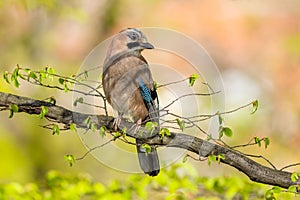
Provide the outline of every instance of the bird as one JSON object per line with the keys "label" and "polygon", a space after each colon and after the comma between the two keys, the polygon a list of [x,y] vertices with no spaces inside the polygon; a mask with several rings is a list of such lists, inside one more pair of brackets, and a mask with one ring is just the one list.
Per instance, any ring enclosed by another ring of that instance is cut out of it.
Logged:
{"label": "bird", "polygon": [[[146,59],[142,56],[141,52],[146,49],[154,49],[154,46],[148,42],[146,35],[140,30],[136,28],[128,28],[123,30],[122,30],[113,37],[108,47],[104,61],[102,77],[102,84],[105,96],[107,101],[118,114],[118,115],[114,120],[113,124],[116,129],[120,124],[123,116],[127,116],[135,122],[136,126],[136,130],[144,123],[147,121],[155,122],[159,125],[159,106],[158,97],[150,69]],[[151,147],[150,151],[142,147],[144,142],[140,139],[136,139],[136,145],[140,166],[144,173],[153,176],[157,176],[160,170],[159,159],[155,146],[149,146]]]}

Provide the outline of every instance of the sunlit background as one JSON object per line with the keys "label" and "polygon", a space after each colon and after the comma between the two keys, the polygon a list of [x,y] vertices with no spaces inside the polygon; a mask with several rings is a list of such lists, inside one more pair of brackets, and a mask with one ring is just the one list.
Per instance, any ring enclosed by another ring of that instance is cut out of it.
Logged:
{"label": "sunlit background", "polygon": [[[251,108],[238,111],[225,117],[225,123],[233,129],[233,138],[225,140],[232,145],[246,143],[253,137],[269,137],[272,143],[267,149],[255,147],[243,149],[249,153],[266,156],[279,168],[292,163],[299,162],[300,125],[300,87],[298,83],[300,76],[300,2],[296,0],[280,1],[265,0],[239,1],[196,1],[170,0],[158,1],[121,0],[101,1],[59,1],[17,0],[11,1],[1,0],[0,5],[0,71],[12,71],[16,64],[35,69],[51,66],[58,73],[67,75],[76,74],[87,54],[100,42],[127,27],[162,27],[176,30],[194,39],[206,49],[220,70],[224,83],[227,111],[259,99],[259,109],[255,115],[250,115]],[[108,182],[115,178],[126,178],[128,174],[113,170],[105,166],[89,155],[84,160],[76,162],[72,168],[64,160],[65,154],[83,155],[86,151],[78,136],[72,132],[63,132],[57,136],[39,126],[44,123],[37,117],[24,114],[17,114],[12,119],[8,119],[9,112],[0,112],[0,182],[17,181],[23,182],[41,179],[49,169],[73,173],[84,172],[89,174],[97,181]],[[68,100],[65,93],[54,90],[48,90],[23,83],[17,88],[7,84],[0,78],[0,91],[41,99],[45,99],[50,96],[55,96],[59,105],[72,109],[72,101]],[[222,165],[208,166],[206,162],[197,162],[189,160],[199,171],[201,175],[212,175],[236,173],[238,171]]]}

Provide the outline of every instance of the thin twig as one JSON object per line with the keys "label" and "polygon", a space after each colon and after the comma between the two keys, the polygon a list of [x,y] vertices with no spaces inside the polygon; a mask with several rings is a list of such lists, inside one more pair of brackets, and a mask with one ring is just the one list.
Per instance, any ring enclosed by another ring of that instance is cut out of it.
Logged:
{"label": "thin twig", "polygon": [[293,163],[295,164],[291,164],[284,167],[278,170],[283,171],[285,169],[292,167],[299,166],[300,166],[300,163]]}

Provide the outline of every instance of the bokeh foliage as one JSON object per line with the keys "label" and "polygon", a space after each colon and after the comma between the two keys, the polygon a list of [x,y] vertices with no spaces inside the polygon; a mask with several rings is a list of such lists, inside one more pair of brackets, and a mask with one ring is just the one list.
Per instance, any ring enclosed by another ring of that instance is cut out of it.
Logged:
{"label": "bokeh foliage", "polygon": [[[107,185],[97,182],[93,182],[90,176],[85,174],[74,175],[69,173],[63,173],[56,171],[49,171],[42,183],[30,183],[22,184],[14,182],[0,185],[0,199],[37,199],[87,199],[146,199],[196,199],[200,200],[243,199],[248,200],[264,199],[269,186],[257,183],[249,182],[249,180],[234,176],[232,177],[199,177],[197,173],[193,167],[187,164],[177,164],[166,170],[163,170],[158,176],[154,178],[144,175],[130,175],[127,180],[122,181],[114,180]],[[295,195],[290,193],[278,192],[272,195],[279,199],[294,199]]]}

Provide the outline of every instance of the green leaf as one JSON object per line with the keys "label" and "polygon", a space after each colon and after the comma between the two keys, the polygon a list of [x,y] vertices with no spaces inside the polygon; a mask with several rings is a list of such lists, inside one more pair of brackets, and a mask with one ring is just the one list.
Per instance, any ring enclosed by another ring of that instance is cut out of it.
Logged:
{"label": "green leaf", "polygon": [[144,149],[145,149],[146,154],[147,153],[150,153],[151,151],[151,146],[149,144],[143,143],[141,147]]}
{"label": "green leaf", "polygon": [[183,158],[182,162],[185,163],[187,162],[189,156],[187,155],[186,154]]}
{"label": "green leaf", "polygon": [[154,89],[157,90],[158,86],[157,82],[155,81],[153,81]]}
{"label": "green leaf", "polygon": [[20,85],[20,84],[18,80],[19,79],[16,79],[12,82],[14,82],[14,86],[18,88]]}
{"label": "green leaf", "polygon": [[223,128],[223,126],[219,126],[219,139],[221,139],[223,137],[224,133],[222,130]]}
{"label": "green leaf", "polygon": [[46,73],[50,75],[53,75],[55,72],[56,71],[52,68],[48,66],[45,68]]}
{"label": "green leaf", "polygon": [[224,160],[225,159],[225,155],[223,154],[219,154],[217,157],[218,164],[220,164],[221,160]]}
{"label": "green leaf", "polygon": [[194,85],[195,81],[199,78],[198,74],[192,74],[189,78],[189,85],[192,86]]}
{"label": "green leaf", "polygon": [[268,138],[264,138],[265,148],[267,148],[270,144],[270,139]]}
{"label": "green leaf", "polygon": [[5,71],[3,75],[3,77],[8,84],[10,83],[9,78],[8,79],[9,72],[7,71]]}
{"label": "green leaf", "polygon": [[70,126],[70,130],[73,131],[77,132],[76,124],[75,123],[71,123]]}
{"label": "green leaf", "polygon": [[102,138],[106,135],[107,127],[105,126],[101,126],[99,130],[99,133]]}
{"label": "green leaf", "polygon": [[223,135],[226,135],[228,137],[232,137],[233,133],[231,129],[228,127],[222,127],[221,125],[219,135],[220,139]]}
{"label": "green leaf", "polygon": [[19,73],[18,76],[19,77],[24,80],[28,80],[27,79],[23,74]]}
{"label": "green leaf", "polygon": [[84,73],[84,78],[87,79],[88,77],[88,71],[85,70]]}
{"label": "green leaf", "polygon": [[38,115],[40,119],[43,119],[46,114],[48,113],[48,108],[44,106],[41,106],[41,110],[39,115]]}
{"label": "green leaf", "polygon": [[64,90],[65,92],[69,92],[70,89],[69,88],[66,81],[64,83]]}
{"label": "green leaf", "polygon": [[252,102],[252,105],[253,109],[251,113],[252,114],[253,114],[257,111],[258,107],[258,100],[256,100]]}
{"label": "green leaf", "polygon": [[87,126],[89,129],[91,125],[91,116],[88,116],[84,121],[84,122]]}
{"label": "green leaf", "polygon": [[156,122],[146,122],[145,127],[148,132],[150,132],[150,136],[151,136],[153,132],[158,125],[158,123]]}
{"label": "green leaf", "polygon": [[115,132],[114,136],[114,140],[122,136],[123,135],[119,132]]}
{"label": "green leaf", "polygon": [[37,76],[34,72],[30,71],[28,77],[27,76],[27,81],[31,80],[29,79],[31,78],[35,80],[37,79]]}
{"label": "green leaf", "polygon": [[52,95],[49,99],[49,102],[54,105],[56,104],[56,100]]}
{"label": "green leaf", "polygon": [[161,139],[163,139],[165,135],[170,136],[171,134],[168,128],[161,128],[159,132],[160,136],[161,134]]}
{"label": "green leaf", "polygon": [[274,193],[272,189],[268,190],[267,190],[265,194],[265,200],[276,200],[275,195],[274,197]]}
{"label": "green leaf", "polygon": [[95,132],[97,129],[97,125],[95,123],[91,123],[91,127],[90,127],[93,132]]}
{"label": "green leaf", "polygon": [[83,97],[81,97],[77,98],[74,102],[73,105],[76,107],[78,103],[83,103],[84,101]]}
{"label": "green leaf", "polygon": [[65,81],[65,79],[61,78],[58,79],[59,83],[63,85]]}
{"label": "green leaf", "polygon": [[223,118],[219,113],[218,117],[219,125],[221,126],[222,125],[224,120],[223,119]]}
{"label": "green leaf", "polygon": [[76,159],[75,158],[73,155],[66,155],[64,156],[65,162],[66,160],[69,164],[71,168],[75,162]]}
{"label": "green leaf", "polygon": [[185,122],[184,121],[177,118],[176,121],[181,130],[183,131],[185,127]]}
{"label": "green leaf", "polygon": [[18,112],[19,108],[18,109],[18,105],[14,104],[13,103],[10,107],[13,112]]}
{"label": "green leaf", "polygon": [[11,77],[11,81],[15,81],[18,77],[19,71],[19,67],[16,67],[13,72]]}
{"label": "green leaf", "polygon": [[19,109],[18,105],[14,104],[13,104],[11,105],[10,106],[10,113],[9,118],[12,118],[14,114],[15,113],[19,111]]}
{"label": "green leaf", "polygon": [[261,139],[257,137],[254,137],[255,143],[258,144],[259,147],[261,147]]}
{"label": "green leaf", "polygon": [[55,135],[55,134],[59,135],[60,131],[60,129],[58,125],[56,124],[53,125],[53,130],[52,134]]}
{"label": "green leaf", "polygon": [[288,187],[288,191],[293,193],[297,193],[297,185],[292,185]]}
{"label": "green leaf", "polygon": [[29,74],[31,70],[29,68],[25,68],[24,70],[23,68],[24,72],[25,72]]}
{"label": "green leaf", "polygon": [[209,155],[208,158],[208,165],[211,165],[212,162],[216,162],[217,161],[217,157],[214,155]]}
{"label": "green leaf", "polygon": [[297,181],[299,178],[298,174],[294,172],[293,174],[292,172],[291,178],[292,182],[295,182],[293,183],[297,182]]}
{"label": "green leaf", "polygon": [[124,139],[126,136],[127,131],[127,127],[124,127],[122,130],[122,135]]}
{"label": "green leaf", "polygon": [[278,186],[274,186],[272,189],[272,190],[274,193],[278,193],[282,192],[282,189]]}

